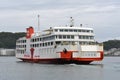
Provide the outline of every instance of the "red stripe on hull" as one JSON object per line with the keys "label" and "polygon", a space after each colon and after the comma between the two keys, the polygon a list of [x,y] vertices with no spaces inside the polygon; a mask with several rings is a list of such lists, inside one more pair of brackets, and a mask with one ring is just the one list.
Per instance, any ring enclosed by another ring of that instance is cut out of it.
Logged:
{"label": "red stripe on hull", "polygon": [[[48,63],[61,64],[67,64],[71,63],[82,64],[88,64],[94,61],[101,61],[103,58],[103,51],[101,51],[100,54],[100,58],[72,58],[72,53],[70,52],[64,53],[66,54],[61,53],[61,58],[57,58],[45,59],[40,59],[36,58],[38,59],[30,58],[18,58],[24,61],[29,62],[42,63]],[[68,53],[69,53],[69,54],[68,55]]]}
{"label": "red stripe on hull", "polygon": [[58,59],[60,58],[52,59],[31,59],[19,58],[22,60],[26,62],[32,62],[36,63],[40,63],[44,64],[42,63],[49,64],[53,64],[51,63],[56,64],[68,64],[72,63],[81,64],[88,64],[93,61],[96,61],[92,59],[86,59],[86,60],[81,58],[77,58],[67,59]]}

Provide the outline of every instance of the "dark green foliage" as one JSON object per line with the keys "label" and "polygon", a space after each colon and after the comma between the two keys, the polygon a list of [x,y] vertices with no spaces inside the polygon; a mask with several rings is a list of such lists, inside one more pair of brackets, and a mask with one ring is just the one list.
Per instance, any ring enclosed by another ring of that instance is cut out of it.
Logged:
{"label": "dark green foliage", "polygon": [[103,42],[104,44],[104,50],[108,50],[112,48],[120,48],[120,40],[111,40]]}
{"label": "dark green foliage", "polygon": [[23,32],[18,33],[6,32],[0,32],[0,48],[15,48],[16,42],[16,40],[20,37],[26,36],[25,35],[25,33]]}

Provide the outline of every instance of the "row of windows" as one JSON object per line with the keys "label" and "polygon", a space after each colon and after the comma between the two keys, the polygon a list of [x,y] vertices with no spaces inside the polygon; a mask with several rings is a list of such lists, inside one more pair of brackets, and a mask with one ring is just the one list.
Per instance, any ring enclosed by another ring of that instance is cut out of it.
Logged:
{"label": "row of windows", "polygon": [[17,48],[26,48],[26,45],[16,45]]}
{"label": "row of windows", "polygon": [[56,36],[56,40],[57,38],[62,39],[74,39],[74,36],[72,35],[60,35]]}
{"label": "row of windows", "polygon": [[17,43],[26,43],[26,40],[18,40]]}
{"label": "row of windows", "polygon": [[[45,49],[40,49],[41,54],[42,53],[45,53],[45,50],[47,54],[48,53],[50,52],[50,53],[54,51],[54,49],[52,48],[49,48]],[[97,56],[97,54],[95,53],[83,53],[82,56]],[[17,50],[17,54],[18,53],[24,54],[25,52],[25,50]]]}
{"label": "row of windows", "polygon": [[[55,37],[57,38],[55,39],[74,39],[74,35],[59,35]],[[32,42],[36,42],[40,40],[40,41],[44,41],[54,39],[54,36],[49,37],[39,38],[32,39]],[[94,39],[94,36],[79,36],[79,39]]]}
{"label": "row of windows", "polygon": [[85,53],[87,54],[82,54],[82,56],[89,56],[94,57],[98,55],[95,53]]}
{"label": "row of windows", "polygon": [[[55,39],[55,38],[54,36],[48,36],[50,37],[37,38],[31,39],[31,42],[34,42],[43,41]],[[74,39],[74,35],[59,35],[57,36],[56,37],[56,39]],[[94,37],[92,36],[79,36],[79,39],[94,39]],[[25,43],[27,41],[25,40],[19,40],[18,43]],[[22,47],[26,47],[24,44]],[[21,46],[20,45],[20,47],[21,47]]]}
{"label": "row of windows", "polygon": [[73,45],[79,43],[81,45],[93,45],[98,43],[94,42],[84,41],[74,42],[76,41],[66,41],[60,42],[62,41],[56,41],[56,44],[59,45],[59,44],[63,45],[67,45],[72,44]]}
{"label": "row of windows", "polygon": [[[35,42],[42,41],[52,40],[55,39],[55,36],[48,36],[50,37],[37,38],[31,39],[31,42]],[[60,35],[56,36],[56,40],[57,39],[59,38],[60,39],[74,39],[74,35]]]}
{"label": "row of windows", "polygon": [[[53,42],[47,42],[45,43],[41,43],[35,44],[31,44],[30,47],[41,47],[52,46],[53,44]],[[58,45],[62,44],[60,45],[65,44],[75,44],[75,42],[71,41],[62,42],[60,41],[56,41],[57,46]],[[81,42],[80,40],[79,44],[84,45],[93,45],[97,43],[94,42],[89,42],[85,41],[87,42]],[[16,48],[26,48],[26,45],[16,45]]]}
{"label": "row of windows", "polygon": [[[41,47],[52,46],[53,44],[53,42],[48,42],[46,43],[34,44],[29,45],[32,47]],[[74,44],[76,43],[72,41],[64,42],[64,43],[60,41],[58,41],[55,43],[59,45],[60,43],[61,45],[64,44]],[[93,42],[89,42],[85,41],[87,42],[79,42],[79,44],[84,45],[93,45],[97,43]]]}
{"label": "row of windows", "polygon": [[54,52],[54,49],[52,48],[43,48],[45,49],[39,49],[39,50],[41,53],[45,53],[50,54]]}
{"label": "row of windows", "polygon": [[74,29],[55,29],[55,32],[82,32],[93,33],[93,30],[86,30],[76,29],[72,30]]}
{"label": "row of windows", "polygon": [[[47,48],[43,49],[38,50],[42,53],[53,53],[54,51],[54,49],[52,48]],[[27,50],[17,50],[17,53],[24,54],[26,51]]]}
{"label": "row of windows", "polygon": [[79,36],[79,39],[94,39],[94,36]]}
{"label": "row of windows", "polygon": [[54,36],[47,36],[49,37],[37,38],[31,39],[31,42],[36,42],[41,41],[52,40],[56,37]]}
{"label": "row of windows", "polygon": [[93,45],[98,43],[95,42],[79,42],[79,44],[84,45]]}
{"label": "row of windows", "polygon": [[17,54],[18,53],[24,54],[25,52],[25,50],[17,50]]}
{"label": "row of windows", "polygon": [[[53,42],[48,42],[44,43],[32,44],[29,46],[34,47],[39,47],[52,46],[53,44]],[[67,41],[63,42],[59,41],[56,41],[56,44],[64,44],[62,43],[71,44],[75,44],[75,42],[71,41]],[[91,45],[92,44],[97,44],[94,42],[82,41],[80,41],[79,44],[83,44],[83,45],[87,44]],[[16,45],[16,48],[26,48],[26,45]]]}
{"label": "row of windows", "polygon": [[34,44],[29,45],[32,47],[41,47],[52,46],[53,44],[53,42],[48,42],[44,43]]}
{"label": "row of windows", "polygon": [[[74,39],[74,36],[72,35],[60,35],[56,36],[56,39]],[[94,36],[79,36],[79,39],[94,39]]]}

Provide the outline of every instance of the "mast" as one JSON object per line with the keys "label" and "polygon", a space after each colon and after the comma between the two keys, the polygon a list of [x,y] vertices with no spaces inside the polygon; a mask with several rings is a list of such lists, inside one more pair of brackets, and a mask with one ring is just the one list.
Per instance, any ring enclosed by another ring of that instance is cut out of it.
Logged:
{"label": "mast", "polygon": [[38,33],[40,30],[40,18],[39,20],[40,15],[38,13]]}
{"label": "mast", "polygon": [[74,20],[71,16],[70,18],[70,27],[73,27],[74,25]]}

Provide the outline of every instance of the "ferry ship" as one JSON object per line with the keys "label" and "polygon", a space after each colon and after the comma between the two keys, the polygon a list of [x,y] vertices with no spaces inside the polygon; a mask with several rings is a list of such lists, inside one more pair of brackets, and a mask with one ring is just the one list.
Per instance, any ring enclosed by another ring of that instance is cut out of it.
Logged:
{"label": "ferry ship", "polygon": [[80,26],[74,26],[73,23],[69,26],[51,27],[50,28],[45,30],[42,32],[34,32],[34,28],[32,27],[27,28],[26,31],[26,36],[18,39],[16,42],[16,57],[24,61],[31,62],[48,63],[53,63],[57,64],[61,63],[65,64],[67,63],[84,64],[88,64],[94,61],[101,61],[103,58],[103,53],[104,55],[103,48],[103,44],[101,43],[96,42],[94,38],[94,32],[92,28],[85,27],[81,24]]}

